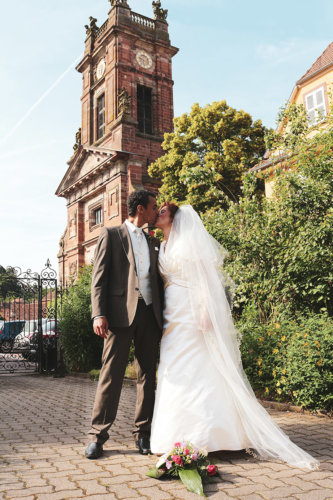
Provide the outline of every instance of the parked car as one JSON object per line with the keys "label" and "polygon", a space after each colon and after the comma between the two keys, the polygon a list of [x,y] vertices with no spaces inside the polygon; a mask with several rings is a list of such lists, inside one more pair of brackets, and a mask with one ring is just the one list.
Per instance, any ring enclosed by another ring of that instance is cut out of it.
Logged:
{"label": "parked car", "polygon": [[[57,322],[52,319],[48,319],[44,318],[46,319],[42,319],[42,328],[43,348],[55,346],[55,339],[60,333],[57,327]],[[33,348],[37,349],[38,345],[38,324],[36,331],[31,334],[29,338],[30,338],[30,344]]]}
{"label": "parked car", "polygon": [[[42,352],[40,353],[42,366],[45,370],[52,370],[56,368],[57,359],[56,338],[61,334],[57,328],[57,321],[50,319],[42,319]],[[30,342],[29,361],[37,361],[38,345],[38,328],[37,332],[33,333],[30,338]],[[24,353],[23,355],[25,358],[26,356]]]}
{"label": "parked car", "polygon": [[25,320],[15,320],[13,321],[4,321],[2,328],[0,331],[0,350],[3,352],[7,352],[11,351],[14,345],[15,339],[22,331],[25,325]]}
{"label": "parked car", "polygon": [[[37,333],[38,331],[38,320],[34,319],[35,320],[29,320],[25,322],[24,328],[22,332],[15,338],[14,347],[15,349],[19,349],[21,351],[30,351],[30,340],[33,334]],[[24,354],[23,355],[25,357],[29,357]]]}

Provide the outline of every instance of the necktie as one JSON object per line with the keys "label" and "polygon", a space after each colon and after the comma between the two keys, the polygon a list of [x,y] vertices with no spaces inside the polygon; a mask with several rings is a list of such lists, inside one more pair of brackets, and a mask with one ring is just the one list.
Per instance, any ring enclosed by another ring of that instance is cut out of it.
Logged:
{"label": "necktie", "polygon": [[[136,231],[137,240],[138,248],[137,268],[137,269],[139,281],[139,289],[140,287],[140,280],[143,267],[143,253],[142,255],[143,250],[142,246],[143,242],[143,233],[142,231],[139,227]],[[140,297],[141,295],[141,289],[140,291]]]}
{"label": "necktie", "polygon": [[136,229],[138,244],[139,242],[139,246],[141,245],[143,238],[143,234],[141,229]]}

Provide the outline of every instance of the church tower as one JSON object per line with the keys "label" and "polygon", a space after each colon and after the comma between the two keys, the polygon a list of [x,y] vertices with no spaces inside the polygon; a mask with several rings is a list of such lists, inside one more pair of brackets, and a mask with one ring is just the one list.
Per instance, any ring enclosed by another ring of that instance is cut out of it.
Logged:
{"label": "church tower", "polygon": [[69,167],[56,192],[57,196],[67,198],[67,227],[60,241],[59,260],[59,278],[65,284],[71,276],[75,276],[82,265],[91,263],[101,227],[121,224],[127,216],[126,199],[131,190],[146,188],[157,192],[158,184],[148,176],[147,166],[164,153],[161,147],[164,133],[173,130],[173,97],[172,58],[179,50],[170,44],[167,20],[167,10],[163,9],[160,1],[152,1],[154,20],[133,12],[126,0],[109,0],[111,4],[108,18],[102,26],[97,27],[97,19],[91,17],[86,29],[85,51],[83,59],[76,68],[82,75],[83,82],[81,127],[77,133],[74,153],[68,163]]}

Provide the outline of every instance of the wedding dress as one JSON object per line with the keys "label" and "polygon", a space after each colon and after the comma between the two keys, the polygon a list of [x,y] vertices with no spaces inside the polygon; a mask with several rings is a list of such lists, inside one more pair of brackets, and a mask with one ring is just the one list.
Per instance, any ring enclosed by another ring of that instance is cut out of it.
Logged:
{"label": "wedding dress", "polygon": [[234,326],[229,305],[225,293],[226,281],[222,266],[226,252],[206,231],[198,215],[191,206],[184,205],[176,212],[167,245],[162,242],[159,255],[159,269],[165,285],[164,328],[161,344],[156,395],[151,434],[151,449],[153,453],[166,453],[172,449],[175,442],[189,441],[198,448],[205,448],[209,451],[250,449],[261,458],[280,460],[301,468],[315,469],[319,464],[314,458],[294,444],[273,421],[257,400],[242,368],[239,346],[239,336]]}

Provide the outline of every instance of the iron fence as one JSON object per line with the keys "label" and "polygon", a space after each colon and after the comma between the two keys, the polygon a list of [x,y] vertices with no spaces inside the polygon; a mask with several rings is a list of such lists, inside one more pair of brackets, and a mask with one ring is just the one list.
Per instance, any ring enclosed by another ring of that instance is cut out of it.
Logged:
{"label": "iron fence", "polygon": [[51,266],[50,261],[47,260],[45,267],[39,274],[30,270],[23,272],[18,267],[3,269],[0,275],[0,373],[30,372],[48,373],[52,372],[57,375],[61,375],[63,371],[61,341],[58,317],[60,313],[64,290],[58,286],[57,273]]}

